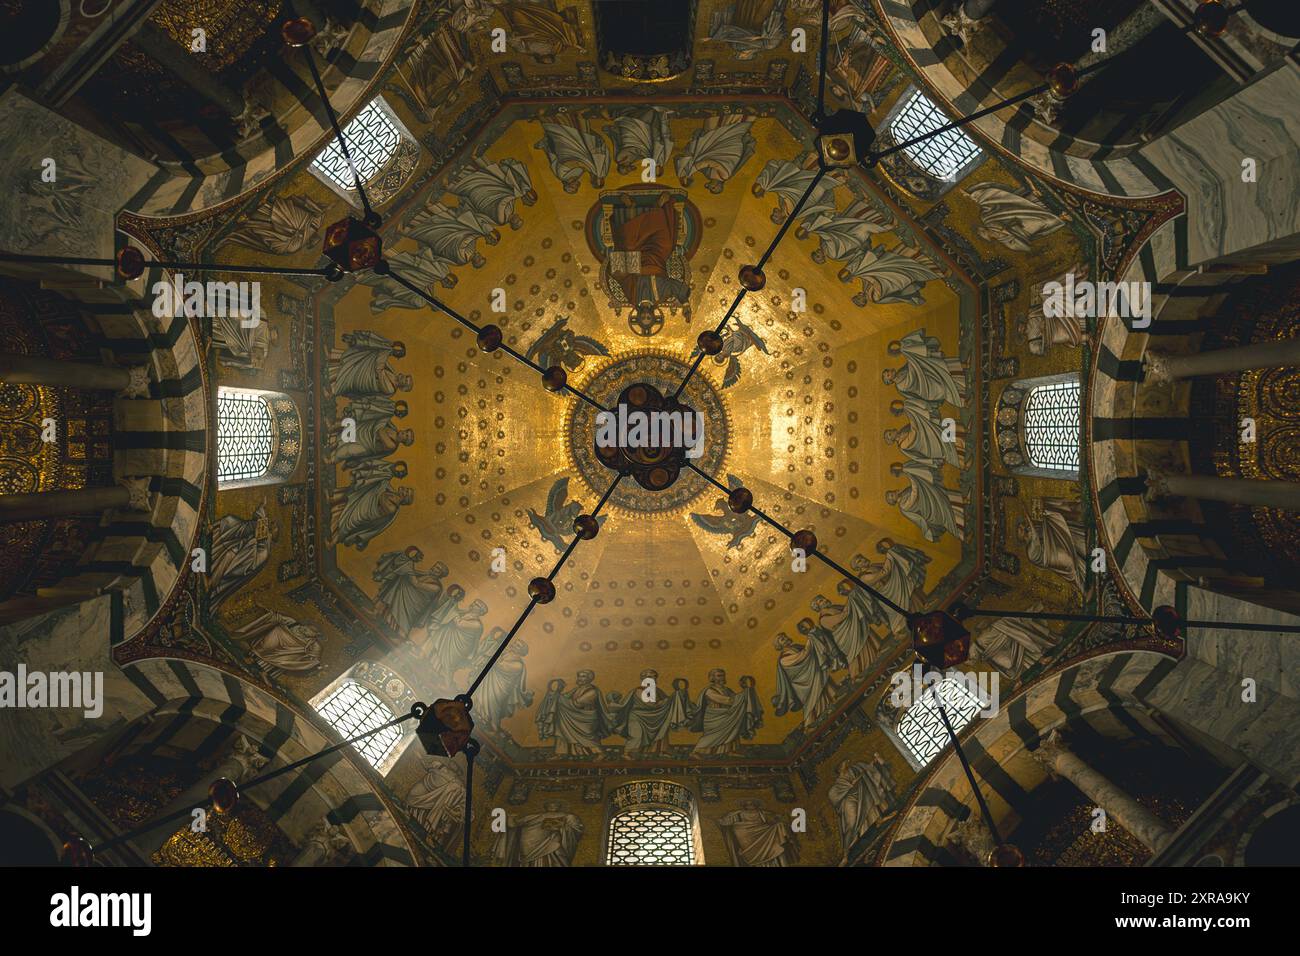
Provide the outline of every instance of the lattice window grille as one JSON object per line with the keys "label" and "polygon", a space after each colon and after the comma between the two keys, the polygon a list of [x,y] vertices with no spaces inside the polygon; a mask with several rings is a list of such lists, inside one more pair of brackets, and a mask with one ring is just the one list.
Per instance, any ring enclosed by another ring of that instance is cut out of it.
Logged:
{"label": "lattice window grille", "polygon": [[[364,184],[375,177],[399,148],[402,133],[376,97],[342,131],[357,172]],[[355,181],[345,156],[336,139],[332,138],[313,162],[313,168],[344,190],[355,188]]]}
{"label": "lattice window grille", "polygon": [[1029,393],[1026,399],[1022,425],[1026,455],[1032,465],[1050,470],[1078,472],[1079,465],[1081,420],[1080,413],[1080,384],[1076,381],[1066,381],[1036,386]]}
{"label": "lattice window grille", "polygon": [[[354,681],[346,681],[317,707],[318,712],[346,739],[374,729],[395,719],[395,714],[372,692]],[[392,726],[352,745],[375,769],[381,769],[381,765],[402,738],[400,727]]]}
{"label": "lattice window grille", "polygon": [[[955,181],[959,172],[979,156],[981,151],[974,141],[958,128],[945,131],[920,142],[904,147],[903,151],[916,165],[938,180]],[[897,111],[890,125],[891,134],[898,143],[933,132],[952,121],[918,90],[913,90],[903,107]]]}
{"label": "lattice window grille", "polygon": [[695,864],[695,850],[691,820],[683,812],[654,808],[638,808],[625,811],[612,818],[609,825],[607,864],[615,866],[689,866]]}
{"label": "lattice window grille", "polygon": [[949,744],[950,738],[939,711],[935,696],[939,694],[954,731],[959,734],[982,708],[980,700],[970,689],[963,679],[947,676],[908,708],[899,723],[896,733],[921,767],[925,766]]}
{"label": "lattice window grille", "polygon": [[221,387],[218,391],[218,438],[217,447],[218,483],[259,478],[265,475],[270,464],[274,448],[275,434],[269,406],[263,398],[255,394]]}

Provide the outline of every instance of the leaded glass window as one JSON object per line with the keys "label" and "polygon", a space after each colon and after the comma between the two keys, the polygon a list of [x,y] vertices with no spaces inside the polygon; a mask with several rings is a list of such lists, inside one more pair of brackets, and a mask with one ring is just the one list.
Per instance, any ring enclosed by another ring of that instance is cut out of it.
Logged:
{"label": "leaded glass window", "polygon": [[[935,178],[946,181],[954,181],[980,157],[981,151],[974,141],[959,128],[953,128],[903,148],[903,152],[921,169]],[[897,144],[932,132],[952,122],[940,109],[916,88],[903,95],[901,106],[895,108],[890,126],[890,131]]]}
{"label": "leaded glass window", "polygon": [[[385,165],[397,149],[401,141],[401,132],[378,97],[365,106],[355,118],[342,131],[357,173],[363,183],[369,182]],[[313,161],[312,168],[344,190],[355,189],[355,181],[346,157],[335,136]]]}
{"label": "leaded glass window", "polygon": [[[394,720],[396,716],[389,707],[372,692],[355,681],[347,680],[317,706],[317,711],[346,739],[362,734]],[[390,726],[353,745],[358,753],[382,773],[384,762],[402,738],[402,732],[398,726]]]}
{"label": "leaded glass window", "polygon": [[695,864],[695,850],[691,820],[684,812],[657,808],[636,808],[619,813],[610,820],[607,864],[618,866],[689,866]]}
{"label": "leaded glass window", "polygon": [[1078,472],[1081,421],[1080,414],[1080,385],[1076,379],[1039,385],[1031,389],[1026,398],[1022,425],[1025,451],[1031,464],[1037,467],[1055,471]]}
{"label": "leaded glass window", "polygon": [[936,694],[940,696],[954,732],[959,733],[982,708],[980,700],[961,677],[947,677],[926,692],[922,698],[908,707],[898,724],[897,735],[920,766],[925,766],[949,744],[950,736],[939,712]]}
{"label": "leaded glass window", "polygon": [[259,478],[266,474],[271,461],[274,445],[274,430],[269,406],[265,399],[255,393],[222,387],[218,389],[217,410],[217,478],[219,483]]}

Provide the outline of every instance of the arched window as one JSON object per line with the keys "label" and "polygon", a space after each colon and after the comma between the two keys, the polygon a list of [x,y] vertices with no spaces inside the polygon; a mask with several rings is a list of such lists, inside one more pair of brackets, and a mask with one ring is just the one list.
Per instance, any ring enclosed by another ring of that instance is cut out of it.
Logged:
{"label": "arched window", "polygon": [[[317,711],[346,739],[375,729],[394,720],[397,714],[373,692],[354,680],[345,680],[316,706]],[[390,726],[353,745],[359,754],[381,773],[386,772],[396,760],[396,749],[403,736],[401,726]]]}
{"label": "arched window", "polygon": [[[933,178],[954,184],[978,164],[982,157],[982,152],[973,140],[959,128],[954,128],[902,149],[908,158],[921,170]],[[902,94],[886,121],[891,136],[897,144],[932,132],[952,122],[938,107],[915,87]]]}
{"label": "arched window", "polygon": [[997,445],[1004,464],[1015,474],[1074,481],[1078,478],[1080,462],[1081,422],[1081,394],[1078,374],[1067,373],[1016,381],[1006,387],[999,398],[995,422]]}
{"label": "arched window", "polygon": [[950,743],[950,736],[939,711],[936,693],[942,702],[954,732],[959,733],[983,707],[978,696],[973,692],[965,679],[949,675],[936,684],[905,710],[896,730],[897,736],[906,749],[907,755],[918,769],[923,768]]}
{"label": "arched window", "polygon": [[1078,472],[1081,423],[1080,412],[1080,385],[1076,379],[1036,385],[1030,389],[1025,400],[1022,424],[1026,457],[1032,466],[1058,472]]}
{"label": "arched window", "polygon": [[[342,131],[357,174],[363,183],[368,183],[381,171],[397,151],[402,141],[402,131],[387,105],[379,96],[366,105]],[[347,160],[335,136],[314,160],[311,168],[333,185],[344,191],[355,189],[355,181]]]}
{"label": "arched window", "polygon": [[262,396],[254,392],[221,387],[218,391],[218,415],[217,478],[219,483],[260,478],[265,475],[270,465],[275,442],[270,406]]}
{"label": "arched window", "polygon": [[249,485],[276,483],[286,480],[296,468],[301,450],[301,426],[296,405],[290,397],[280,392],[219,387],[217,397],[217,485],[224,489]]}
{"label": "arched window", "polygon": [[612,866],[687,866],[703,864],[702,844],[694,795],[679,784],[657,781],[642,781],[621,786],[612,793],[610,799],[611,814],[607,826],[605,862]]}

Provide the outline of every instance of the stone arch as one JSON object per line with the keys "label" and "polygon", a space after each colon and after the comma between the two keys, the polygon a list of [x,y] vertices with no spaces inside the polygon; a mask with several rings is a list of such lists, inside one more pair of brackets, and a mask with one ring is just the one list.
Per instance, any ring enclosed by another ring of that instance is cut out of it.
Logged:
{"label": "stone arch", "polygon": [[[147,658],[124,665],[125,674],[153,705],[146,718],[173,722],[172,734],[190,734],[206,740],[215,734],[239,733],[256,746],[260,755],[268,759],[263,771],[274,770],[334,745],[338,740],[322,731],[311,717],[279,695],[210,664],[174,658]],[[351,753],[340,751],[285,774],[249,793],[283,831],[299,847],[310,841],[323,822],[343,829],[358,859],[369,865],[415,865],[411,842],[402,830],[388,798],[371,782],[369,769]]]}

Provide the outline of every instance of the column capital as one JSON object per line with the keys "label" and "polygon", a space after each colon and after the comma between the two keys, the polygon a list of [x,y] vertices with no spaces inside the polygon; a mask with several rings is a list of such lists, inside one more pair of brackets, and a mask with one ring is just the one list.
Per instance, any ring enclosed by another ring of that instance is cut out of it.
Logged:
{"label": "column capital", "polygon": [[1169,357],[1147,352],[1142,356],[1143,379],[1145,383],[1162,384],[1171,383],[1177,379],[1173,372]]}
{"label": "column capital", "polygon": [[1057,757],[1070,752],[1059,732],[1055,729],[1040,739],[1038,747],[1034,750],[1029,752],[1031,757],[1047,770],[1049,775],[1054,778],[1060,776],[1057,767]]}
{"label": "column capital", "polygon": [[995,848],[996,844],[978,812],[972,811],[967,818],[954,824],[950,829],[945,842],[949,845],[959,847],[969,853],[983,866],[987,866],[990,855]]}
{"label": "column capital", "polygon": [[1172,493],[1169,486],[1169,476],[1157,473],[1149,473],[1145,476],[1146,488],[1143,498],[1147,501],[1154,501],[1159,499],[1171,497]]}
{"label": "column capital", "polygon": [[149,489],[150,479],[146,477],[126,477],[118,480],[117,484],[126,490],[129,496],[126,509],[136,511],[150,511],[150,493]]}
{"label": "column capital", "polygon": [[150,376],[148,366],[144,365],[128,366],[126,370],[129,376],[128,384],[118,393],[124,397],[135,399],[149,398]]}

